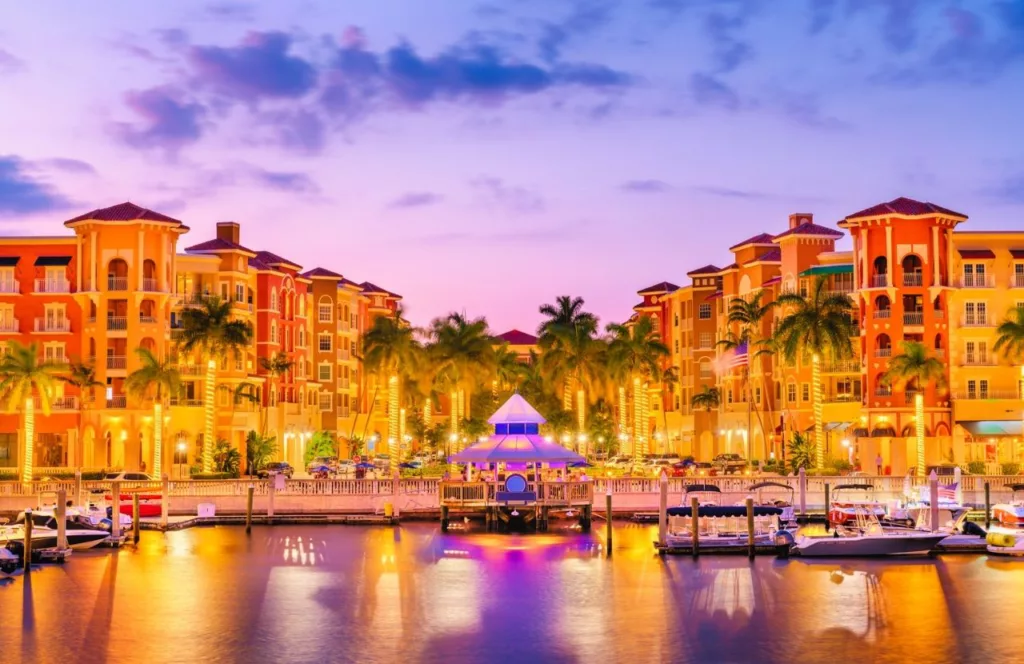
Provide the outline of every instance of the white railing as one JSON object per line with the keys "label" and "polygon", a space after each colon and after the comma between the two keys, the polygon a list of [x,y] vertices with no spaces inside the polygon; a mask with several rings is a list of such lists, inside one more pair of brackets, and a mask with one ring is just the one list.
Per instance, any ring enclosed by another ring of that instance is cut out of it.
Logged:
{"label": "white railing", "polygon": [[120,331],[127,330],[127,322],[128,320],[126,316],[107,316],[107,330],[112,331]]}
{"label": "white railing", "polygon": [[954,399],[967,400],[984,400],[988,399],[1019,400],[1021,397],[1017,391],[1009,390],[980,390],[976,391],[962,390],[954,393]]}
{"label": "white railing", "polygon": [[126,369],[126,356],[107,355],[106,360],[106,369]]}
{"label": "white railing", "polygon": [[70,320],[66,318],[57,318],[53,319],[47,318],[36,318],[34,324],[34,332],[47,332],[66,333],[71,331],[71,327]]}
{"label": "white railing", "polygon": [[154,324],[157,322],[155,317],[151,315],[140,314],[139,320],[141,324]]}
{"label": "white railing", "polygon": [[905,312],[903,317],[905,325],[923,325],[923,311],[918,311],[914,312]]}
{"label": "white railing", "polygon": [[980,275],[974,274],[972,275],[964,274],[957,284],[960,288],[993,288],[995,284],[994,275]]}
{"label": "white railing", "polygon": [[70,281],[66,280],[50,279],[35,279],[34,288],[35,292],[40,293],[72,293]]}
{"label": "white railing", "polygon": [[876,348],[874,355],[877,358],[887,358],[891,357],[892,353],[892,347],[888,347],[886,348]]}
{"label": "white railing", "polygon": [[160,292],[158,284],[158,280],[155,278],[143,278],[142,283],[142,290],[146,292]]}
{"label": "white railing", "polygon": [[873,313],[873,319],[889,319],[891,316],[891,309],[875,309]]}
{"label": "white railing", "polygon": [[903,286],[908,287],[912,287],[921,286],[923,282],[923,273],[919,272],[911,272],[903,274]]}
{"label": "white railing", "polygon": [[1024,274],[1014,274],[1011,280],[1011,288],[1024,288]]}
{"label": "white railing", "polygon": [[886,287],[888,285],[887,274],[876,274],[871,276],[870,281],[870,286],[876,288]]}
{"label": "white railing", "polygon": [[127,406],[127,397],[124,395],[114,395],[106,400],[106,407],[109,409],[125,409]]}
{"label": "white railing", "polygon": [[108,283],[108,291],[126,291],[128,288],[128,281],[127,277],[119,277],[111,275],[108,275],[107,285]]}
{"label": "white railing", "polygon": [[18,280],[12,280],[10,281],[0,281],[0,294],[16,294],[20,292],[20,284]]}
{"label": "white railing", "polygon": [[7,318],[9,319],[0,320],[0,333],[16,333],[20,331],[20,321],[16,318]]}
{"label": "white railing", "polygon": [[966,317],[962,319],[961,324],[962,327],[987,327],[991,325],[987,316],[976,316]]}

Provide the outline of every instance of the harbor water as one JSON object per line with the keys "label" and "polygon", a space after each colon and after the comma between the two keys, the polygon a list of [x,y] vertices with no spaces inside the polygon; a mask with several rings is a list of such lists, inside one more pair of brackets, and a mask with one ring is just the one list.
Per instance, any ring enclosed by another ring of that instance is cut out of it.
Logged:
{"label": "harbor water", "polygon": [[1024,588],[1024,563],[972,555],[905,560],[851,561],[730,557],[656,557],[651,546],[657,527],[621,524],[614,529],[613,556],[606,558],[602,533],[550,533],[524,536],[452,532],[443,535],[435,524],[409,524],[398,528],[343,526],[255,526],[250,537],[240,527],[204,527],[169,533],[144,532],[138,548],[76,553],[65,566],[47,566],[0,584],[0,648],[9,662],[390,662],[630,662],[966,662],[1017,661],[1024,649],[1024,636],[1017,628]]}

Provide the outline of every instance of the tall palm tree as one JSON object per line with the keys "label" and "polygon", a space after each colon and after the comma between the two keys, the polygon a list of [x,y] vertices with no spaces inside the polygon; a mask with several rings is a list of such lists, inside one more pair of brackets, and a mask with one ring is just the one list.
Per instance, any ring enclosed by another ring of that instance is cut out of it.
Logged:
{"label": "tall palm tree", "polygon": [[720,391],[715,387],[705,385],[701,392],[696,393],[691,397],[690,404],[693,409],[703,409],[709,413],[713,410],[718,408],[720,404]]}
{"label": "tall palm tree", "polygon": [[[293,367],[294,362],[288,358],[287,353],[279,352],[270,357],[260,357],[258,362],[261,369],[265,372],[268,377],[268,395],[267,393],[268,404],[272,394],[276,389],[275,381],[288,372]],[[266,435],[269,408],[264,408],[262,413],[261,422],[261,432]]]}
{"label": "tall palm tree", "polygon": [[604,381],[605,369],[607,365],[607,345],[596,337],[596,319],[586,317],[571,325],[550,327],[547,334],[552,341],[541,356],[541,370],[556,383],[560,380],[571,389],[575,386],[576,402],[572,410],[576,410],[578,431],[582,432],[585,428],[585,420],[587,396],[595,397]]}
{"label": "tall palm tree", "polygon": [[0,359],[0,399],[6,402],[8,411],[13,413],[18,409],[19,405],[23,406],[22,417],[22,430],[25,436],[24,454],[22,461],[22,482],[28,483],[32,482],[35,424],[35,397],[39,400],[40,408],[44,416],[49,416],[52,392],[58,380],[67,373],[67,367],[60,363],[39,360],[39,350],[37,344],[23,345],[15,341],[8,343],[8,353]]}
{"label": "tall palm tree", "polygon": [[[374,396],[375,401],[378,385],[383,382],[388,386],[388,440],[389,450],[393,455],[395,450],[390,450],[391,445],[400,445],[400,427],[401,387],[406,378],[414,375],[419,364],[421,347],[416,337],[416,330],[410,326],[404,318],[402,309],[398,307],[392,316],[379,316],[363,337],[363,361],[365,369],[376,376]],[[371,402],[370,412],[375,404]]]}
{"label": "tall palm tree", "polygon": [[935,357],[929,355],[928,349],[923,343],[903,341],[901,353],[891,358],[889,368],[882,379],[885,384],[914,389],[915,418],[917,445],[917,476],[922,477],[925,472],[924,424],[923,390],[931,382],[937,389],[946,386],[945,365]]}
{"label": "tall palm tree", "polygon": [[776,347],[788,362],[795,362],[798,357],[810,358],[812,363],[813,409],[814,415],[816,464],[819,468],[824,466],[824,437],[822,417],[821,368],[822,359],[836,361],[853,357],[854,353],[851,337],[855,334],[857,327],[852,317],[853,303],[846,294],[829,292],[827,277],[821,276],[816,279],[810,292],[805,296],[798,293],[783,293],[776,302],[784,313],[775,334]]}
{"label": "tall palm tree", "polygon": [[[97,378],[94,364],[81,361],[71,361],[67,367],[67,373],[60,376],[60,380],[76,388],[79,394],[78,407],[78,429],[77,433],[80,449],[82,445],[82,424],[86,407],[91,404],[94,396],[93,388],[104,385]],[[78,464],[81,465],[81,457]]]}
{"label": "tall palm tree", "polygon": [[[736,298],[730,304],[727,315],[727,323],[736,328],[717,344],[727,350],[735,350],[742,347],[746,350],[748,359],[743,368],[743,385],[746,392],[748,415],[747,440],[749,446],[752,441],[752,435],[750,417],[752,411],[756,414],[761,431],[764,448],[762,459],[767,459],[768,434],[765,427],[760,408],[754,403],[751,366],[754,361],[766,356],[766,336],[763,329],[766,319],[776,306],[775,302],[762,302],[767,292],[763,290],[754,293],[748,298]],[[763,401],[767,403],[767,390],[763,370],[759,374]]]}
{"label": "tall palm tree", "polygon": [[626,379],[627,383],[625,390],[620,390],[620,394],[631,389],[633,394],[634,456],[638,456],[644,453],[647,443],[646,385],[650,381],[660,380],[662,360],[670,354],[669,349],[660,339],[651,319],[643,315],[629,324],[609,324],[606,329],[612,336],[608,349],[608,359],[612,373]]}
{"label": "tall palm tree", "polygon": [[994,351],[1001,354],[1008,361],[1020,367],[1021,379],[1019,394],[1024,395],[1024,307],[1013,307],[996,329],[997,338],[993,347]]}
{"label": "tall palm tree", "polygon": [[679,382],[678,367],[671,366],[664,369],[661,374],[662,396],[662,409],[666,450],[671,443],[669,434],[667,413],[670,407],[674,409],[675,399],[675,389]]}
{"label": "tall palm tree", "polygon": [[181,390],[181,377],[175,361],[167,360],[162,361],[151,351],[142,347],[135,349],[141,361],[141,367],[129,374],[125,382],[126,391],[136,399],[143,400],[152,395],[154,424],[153,435],[153,475],[159,479],[162,475],[162,464],[163,408],[165,395],[177,395]]}
{"label": "tall palm tree", "polygon": [[[538,346],[543,355],[547,353],[555,346],[561,343],[559,333],[564,334],[580,326],[597,331],[598,318],[583,309],[584,303],[583,297],[557,296],[555,304],[543,304],[538,311],[547,318],[538,326]],[[563,409],[573,411],[573,379],[570,371],[563,371],[557,375],[549,375],[549,379],[562,384],[562,395]]]}
{"label": "tall palm tree", "polygon": [[197,352],[206,362],[204,410],[205,424],[204,428],[202,472],[213,472],[213,448],[216,442],[215,431],[215,399],[216,371],[218,362],[230,354],[245,353],[252,340],[254,332],[250,323],[232,318],[232,304],[215,296],[203,297],[198,306],[183,309],[181,318],[182,326],[178,346],[185,353]]}
{"label": "tall palm tree", "polygon": [[463,314],[453,312],[445,317],[434,319],[429,330],[430,344],[428,352],[437,369],[439,382],[447,388],[452,398],[452,433],[457,435],[460,423],[471,410],[471,399],[472,391],[494,373],[495,353],[487,322],[484,318],[469,319]]}

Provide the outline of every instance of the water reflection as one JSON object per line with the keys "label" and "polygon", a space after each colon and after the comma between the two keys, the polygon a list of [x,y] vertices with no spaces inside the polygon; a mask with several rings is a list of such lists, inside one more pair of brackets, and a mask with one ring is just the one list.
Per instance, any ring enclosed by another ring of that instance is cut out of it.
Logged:
{"label": "water reflection", "polygon": [[5,652],[21,653],[22,661],[144,661],[151,662],[260,661],[459,662],[463,661],[626,662],[834,662],[848,660],[884,662],[955,662],[1017,657],[1024,641],[1005,625],[1014,624],[1024,581],[1021,563],[970,556],[900,561],[816,561],[734,557],[658,558],[651,549],[655,527],[617,526],[612,558],[606,558],[602,534],[493,535],[485,533],[443,534],[432,524],[410,524],[398,529],[343,527],[256,527],[248,538],[240,528],[206,528],[163,534],[145,533],[138,549],[77,554],[66,567],[48,567],[0,587]]}

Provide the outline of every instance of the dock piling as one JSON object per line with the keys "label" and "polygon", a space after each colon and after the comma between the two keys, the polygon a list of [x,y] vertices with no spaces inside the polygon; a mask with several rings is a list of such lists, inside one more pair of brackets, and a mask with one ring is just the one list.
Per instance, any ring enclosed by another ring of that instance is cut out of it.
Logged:
{"label": "dock piling", "polygon": [[114,540],[120,539],[121,533],[120,510],[120,481],[115,481],[111,483],[111,533]]}
{"label": "dock piling", "polygon": [[267,519],[268,523],[272,523],[272,521],[274,514],[275,481],[275,476],[268,476],[268,496]]}
{"label": "dock piling", "polygon": [[448,532],[449,520],[449,507],[442,505],[441,508],[441,532]]}
{"label": "dock piling", "polygon": [[610,478],[607,483],[606,500],[606,509],[605,513],[606,521],[606,539],[605,543],[606,551],[606,555],[610,557],[612,554],[612,541],[613,533],[612,514],[613,504],[612,482]]}
{"label": "dock piling", "polygon": [[660,491],[659,502],[659,518],[658,543],[661,548],[667,545],[667,530],[668,526],[667,521],[668,489],[668,478],[666,473],[662,471],[659,484]]}
{"label": "dock piling", "polygon": [[697,497],[694,495],[691,499],[691,527],[692,549],[692,555],[695,559],[699,554],[699,502]]}
{"label": "dock piling", "polygon": [[935,533],[939,528],[939,499],[938,478],[934,468],[929,476],[930,519],[931,526],[930,530]]}
{"label": "dock piling", "polygon": [[132,510],[133,543],[138,544],[140,537],[140,516],[139,495],[138,491],[133,493]]}
{"label": "dock piling", "polygon": [[831,525],[829,516],[830,508],[830,487],[829,483],[824,483],[824,492],[825,512],[826,518],[825,529],[828,533]]}
{"label": "dock piling", "polygon": [[754,515],[754,511],[753,498],[748,497],[745,502],[746,508],[747,529],[748,543],[748,557],[752,560],[755,555]]}
{"label": "dock piling", "polygon": [[806,506],[806,502],[807,480],[805,468],[801,467],[798,472],[799,486],[799,503],[800,515],[806,515],[807,511]]}
{"label": "dock piling", "polygon": [[252,517],[254,497],[254,485],[250,482],[247,488],[247,501],[246,514],[245,531],[247,535],[251,534]]}
{"label": "dock piling", "polygon": [[990,483],[985,481],[984,486],[985,519],[985,528],[987,532],[991,525],[991,514]]}
{"label": "dock piling", "polygon": [[57,503],[55,507],[55,513],[57,524],[57,547],[62,550],[67,549],[68,545],[66,531],[67,526],[66,521],[66,491],[62,489],[57,492]]}
{"label": "dock piling", "polygon": [[32,544],[32,529],[33,525],[32,516],[32,510],[30,509],[25,511],[24,543],[23,552],[23,568],[25,573],[29,573],[31,570]]}
{"label": "dock piling", "polygon": [[83,507],[82,494],[82,477],[81,468],[76,468],[75,473],[75,477],[73,491],[73,498],[75,506]]}
{"label": "dock piling", "polygon": [[166,529],[168,522],[169,508],[170,510],[169,499],[169,479],[167,474],[162,475],[161,500],[161,526]]}

